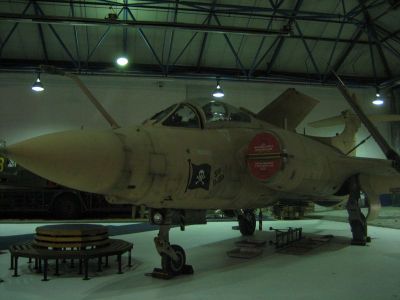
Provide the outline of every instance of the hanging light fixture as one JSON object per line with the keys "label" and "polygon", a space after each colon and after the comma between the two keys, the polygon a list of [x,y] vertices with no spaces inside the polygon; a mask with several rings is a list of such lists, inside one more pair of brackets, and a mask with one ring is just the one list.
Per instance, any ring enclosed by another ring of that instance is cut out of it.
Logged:
{"label": "hanging light fixture", "polygon": [[120,66],[126,66],[129,62],[128,58],[124,55],[121,55],[123,56],[119,56],[116,60],[116,63]]}
{"label": "hanging light fixture", "polygon": [[220,98],[224,97],[224,92],[222,88],[221,89],[220,81],[221,80],[217,79],[217,85],[212,95],[216,98]]}
{"label": "hanging light fixture", "polygon": [[379,87],[376,87],[376,97],[379,98],[380,96],[380,92]]}
{"label": "hanging light fixture", "polygon": [[378,98],[374,100],[371,102],[375,105],[379,106],[384,104],[384,101],[381,99]]}
{"label": "hanging light fixture", "polygon": [[37,78],[36,80],[32,86],[32,90],[36,92],[41,92],[45,89],[44,88],[40,79],[40,73],[38,73]]}
{"label": "hanging light fixture", "polygon": [[376,87],[376,97],[372,102],[374,105],[379,106],[384,104],[384,100],[381,98],[380,91],[378,87]]}

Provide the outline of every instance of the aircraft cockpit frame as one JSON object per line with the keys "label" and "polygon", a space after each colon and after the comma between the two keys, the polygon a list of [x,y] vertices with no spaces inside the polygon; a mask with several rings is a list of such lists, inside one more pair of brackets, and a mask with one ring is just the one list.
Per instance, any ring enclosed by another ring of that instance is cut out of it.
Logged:
{"label": "aircraft cockpit frame", "polygon": [[214,100],[203,103],[183,102],[169,106],[169,107],[159,112],[149,119],[144,122],[144,124],[158,126],[162,126],[197,129],[213,129],[236,126],[237,127],[247,127],[252,128],[256,127],[254,118],[246,112],[221,101],[212,101]]}

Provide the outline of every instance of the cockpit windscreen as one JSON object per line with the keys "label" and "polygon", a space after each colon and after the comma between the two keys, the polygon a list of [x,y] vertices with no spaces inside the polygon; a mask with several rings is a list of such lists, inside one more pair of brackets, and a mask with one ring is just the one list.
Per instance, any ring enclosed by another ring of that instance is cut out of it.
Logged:
{"label": "cockpit windscreen", "polygon": [[228,104],[221,102],[211,101],[206,104],[202,106],[202,108],[206,117],[206,122],[224,121],[235,122],[251,122],[251,117],[246,113]]}

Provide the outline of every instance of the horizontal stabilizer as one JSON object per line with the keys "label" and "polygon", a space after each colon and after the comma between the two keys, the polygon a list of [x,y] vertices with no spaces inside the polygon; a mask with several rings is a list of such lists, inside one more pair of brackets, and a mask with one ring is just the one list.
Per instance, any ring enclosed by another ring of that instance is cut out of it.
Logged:
{"label": "horizontal stabilizer", "polygon": [[269,123],[285,129],[294,131],[296,128],[311,111],[319,102],[319,101],[313,98],[299,92],[293,88],[289,88],[263,109],[255,116],[260,119]]}
{"label": "horizontal stabilizer", "polygon": [[[345,119],[344,114],[332,117],[320,120],[309,123],[308,125],[315,128],[329,127],[334,126],[341,125],[345,124]],[[394,114],[378,114],[374,115],[369,115],[368,117],[371,121],[376,123],[381,122],[393,122],[400,121],[400,115]]]}

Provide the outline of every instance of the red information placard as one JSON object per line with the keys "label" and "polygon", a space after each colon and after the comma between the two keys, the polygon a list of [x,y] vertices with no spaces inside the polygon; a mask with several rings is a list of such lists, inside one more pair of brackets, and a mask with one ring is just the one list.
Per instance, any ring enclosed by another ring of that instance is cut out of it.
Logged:
{"label": "red information placard", "polygon": [[277,173],[282,167],[281,147],[280,143],[278,139],[274,134],[265,132],[256,135],[251,141],[248,147],[248,155],[247,164],[250,171],[253,176],[261,180],[265,180],[271,177]]}

